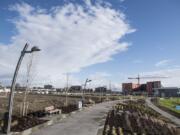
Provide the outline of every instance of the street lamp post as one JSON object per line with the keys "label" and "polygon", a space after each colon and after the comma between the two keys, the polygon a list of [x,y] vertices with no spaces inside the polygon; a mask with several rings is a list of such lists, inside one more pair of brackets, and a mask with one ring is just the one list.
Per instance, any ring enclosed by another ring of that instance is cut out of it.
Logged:
{"label": "street lamp post", "polygon": [[81,92],[83,92],[82,95],[82,103],[84,100],[84,92],[86,88],[87,83],[93,81],[88,79],[88,77],[85,82],[83,91]]}
{"label": "street lamp post", "polygon": [[15,85],[19,69],[22,61],[26,53],[32,53],[36,51],[40,51],[41,50],[37,47],[36,46],[32,47],[30,51],[27,51],[27,49],[29,45],[26,43],[22,51],[18,61],[16,67],[13,77],[13,80],[12,81],[10,94],[8,108],[8,116],[7,131],[7,135],[10,134],[11,126],[12,115],[13,105],[13,101],[14,95]]}

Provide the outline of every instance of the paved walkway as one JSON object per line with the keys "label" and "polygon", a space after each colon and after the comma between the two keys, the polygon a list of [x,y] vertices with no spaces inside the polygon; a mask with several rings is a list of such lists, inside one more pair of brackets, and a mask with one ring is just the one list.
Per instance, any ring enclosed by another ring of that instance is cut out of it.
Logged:
{"label": "paved walkway", "polygon": [[80,112],[73,114],[67,118],[63,119],[60,123],[44,128],[37,131],[32,134],[35,135],[96,135],[99,127],[103,125],[104,125],[103,117],[104,118],[105,118],[107,114],[107,112],[113,107],[111,106],[120,101],[110,101],[112,102],[107,102],[95,105]]}
{"label": "paved walkway", "polygon": [[150,107],[154,110],[158,112],[165,117],[169,119],[173,122],[179,127],[180,127],[180,119],[162,110],[153,104],[150,100],[150,98],[147,98],[146,101],[149,107]]}

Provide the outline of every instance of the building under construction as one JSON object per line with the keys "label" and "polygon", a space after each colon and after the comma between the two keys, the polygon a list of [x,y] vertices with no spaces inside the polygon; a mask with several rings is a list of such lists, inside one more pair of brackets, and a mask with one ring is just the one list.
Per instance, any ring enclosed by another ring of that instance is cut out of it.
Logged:
{"label": "building under construction", "polygon": [[129,94],[133,92],[133,90],[134,90],[139,87],[139,84],[131,83],[122,83],[122,92],[125,94]]}
{"label": "building under construction", "polygon": [[152,95],[154,92],[154,90],[162,87],[161,82],[162,81],[153,81],[151,82],[147,82],[146,85],[146,90],[148,94],[148,95]]}
{"label": "building under construction", "polygon": [[154,93],[154,89],[160,88],[162,87],[161,82],[162,81],[153,81],[149,82],[145,83],[147,84],[143,84],[127,83],[122,83],[122,92],[125,94],[141,94],[146,93],[144,94],[152,95]]}

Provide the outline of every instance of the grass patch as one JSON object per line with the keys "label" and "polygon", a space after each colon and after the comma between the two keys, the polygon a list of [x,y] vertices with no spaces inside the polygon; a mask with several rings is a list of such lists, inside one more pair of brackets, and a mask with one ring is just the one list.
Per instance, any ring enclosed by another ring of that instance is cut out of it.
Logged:
{"label": "grass patch", "polygon": [[170,109],[170,110],[180,114],[180,110],[176,110],[176,106],[179,105],[180,105],[180,98],[171,98],[167,99],[160,99],[159,101],[159,105],[167,108]]}

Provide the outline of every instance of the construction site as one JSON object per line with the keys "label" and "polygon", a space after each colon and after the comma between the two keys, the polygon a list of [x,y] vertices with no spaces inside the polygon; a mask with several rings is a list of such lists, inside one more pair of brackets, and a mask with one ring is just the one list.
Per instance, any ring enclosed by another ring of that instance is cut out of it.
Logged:
{"label": "construction site", "polygon": [[[97,135],[111,135],[118,134],[116,135],[127,134],[153,134],[151,135],[159,134],[166,135],[164,134],[175,135],[179,135],[178,123],[179,119],[175,122],[150,107],[146,100],[147,97],[144,95],[138,96],[115,94],[108,94],[104,92],[104,94],[100,95],[93,93],[89,94],[84,92],[84,95],[80,94],[66,93],[57,94],[59,93],[47,93],[49,94],[41,93],[33,93],[29,92],[27,93],[17,90],[17,92],[15,93],[11,127],[11,133],[28,134],[29,130],[34,130],[29,134],[41,134],[42,131],[44,135],[55,134],[57,133],[53,130],[48,132],[48,123],[51,122],[50,125],[55,126],[59,125],[60,131],[65,134],[68,134],[68,130],[61,129],[60,127],[70,126],[69,120],[78,121],[82,114],[82,122],[86,122],[86,120],[94,118],[94,122],[91,124],[96,127],[94,132],[96,131]],[[0,103],[0,126],[1,132],[5,132],[6,130],[5,126],[6,122],[8,103],[9,94],[5,95],[1,94]],[[179,112],[173,113],[169,111],[165,110],[169,113],[178,118],[180,118]],[[85,126],[83,131],[81,134],[86,132],[90,125],[87,127]],[[156,98],[152,98],[153,105],[157,103]],[[101,106],[107,106],[106,111],[100,110],[106,108],[101,108]],[[86,114],[88,115],[92,111],[92,117],[86,116]],[[96,126],[97,122],[102,126]],[[26,101],[24,101],[25,93],[26,95]],[[103,111],[103,115],[99,112]],[[93,114],[95,112],[100,114]],[[179,102],[177,99],[177,105]],[[75,114],[72,112],[76,112]]]}
{"label": "construction site", "polygon": [[[146,76],[142,77],[139,75],[136,77],[129,77],[128,80],[137,80],[137,83],[122,83],[122,92],[114,91],[111,90],[111,86],[109,83],[109,87],[101,86],[95,88],[95,89],[86,87],[92,80],[87,78],[82,86],[80,85],[75,85],[69,86],[69,80],[67,75],[66,78],[66,86],[63,88],[56,88],[50,84],[46,84],[42,87],[34,87],[30,86],[30,74],[27,75],[26,85],[22,86],[21,84],[12,81],[11,87],[3,87],[1,83],[0,100],[0,134],[9,134],[8,128],[9,122],[8,120],[10,115],[11,117],[10,130],[11,134],[16,135],[24,134],[25,135],[56,135],[60,133],[63,135],[72,135],[76,134],[81,135],[89,134],[106,135],[132,135],[136,134],[153,135],[178,135],[180,132],[179,128],[180,122],[180,111],[177,109],[180,103],[179,96],[179,88],[173,87],[163,87],[160,81],[152,81],[154,79],[162,79],[168,77],[158,76]],[[77,123],[82,123],[82,130],[77,130]],[[12,114],[9,115],[9,110],[12,105],[11,100],[13,100]],[[145,83],[141,84],[142,79],[146,80],[151,79],[152,80]],[[31,64],[28,69],[28,73],[31,73]],[[173,104],[170,106],[166,106],[167,102]],[[169,101],[165,101],[164,97],[171,100]],[[67,128],[72,130],[66,130]],[[93,130],[89,130],[91,127]],[[164,99],[164,103],[162,99]]]}
{"label": "construction site", "polygon": [[[32,86],[31,82],[32,76],[31,77],[32,63],[32,56],[27,66],[27,75],[25,78],[25,85],[23,85],[16,83],[16,79],[21,62],[20,63],[26,52],[41,51],[36,47],[32,47],[31,51],[26,50],[29,45],[26,44],[21,54],[14,73],[11,86],[6,86],[0,85],[0,134],[25,135],[56,135],[60,133],[63,135],[83,135],[87,134],[92,135],[132,135],[136,134],[153,135],[178,135],[180,132],[179,128],[180,124],[180,113],[178,108],[180,104],[179,95],[180,93],[179,88],[173,87],[163,87],[161,81],[153,81],[153,79],[163,79],[168,77],[158,76],[145,76],[129,77],[128,80],[137,80],[137,83],[130,82],[128,83],[122,83],[122,91],[113,91],[110,83],[106,86],[100,86],[92,88],[86,86],[94,80],[87,78],[83,85],[69,85],[69,74],[66,75],[66,83],[64,88],[56,88],[51,84],[44,84],[44,86],[38,87]],[[146,80],[150,79],[152,80],[142,84],[141,83],[142,78]],[[83,129],[78,130],[78,122]],[[169,98],[167,100],[163,98]]]}
{"label": "construction site", "polygon": [[0,135],[180,135],[180,65],[179,58],[180,42],[179,38],[180,32],[180,0],[139,0],[135,1],[131,0],[40,0],[0,0],[0,23],[1,27],[0,32]]}
{"label": "construction site", "polygon": [[[137,83],[130,82],[128,83],[122,83],[122,90],[123,94],[128,95],[128,94],[135,95],[142,95],[158,97],[179,97],[180,95],[180,89],[177,87],[164,87],[161,81],[153,81],[153,79],[162,79],[167,78],[169,77],[157,76],[152,76],[144,77],[146,76],[140,77],[138,74],[138,76],[133,78],[131,77],[127,78],[130,80],[136,80],[139,82]],[[145,83],[141,84],[140,82],[141,78],[142,80],[146,80],[150,79],[152,81],[148,81]]]}

